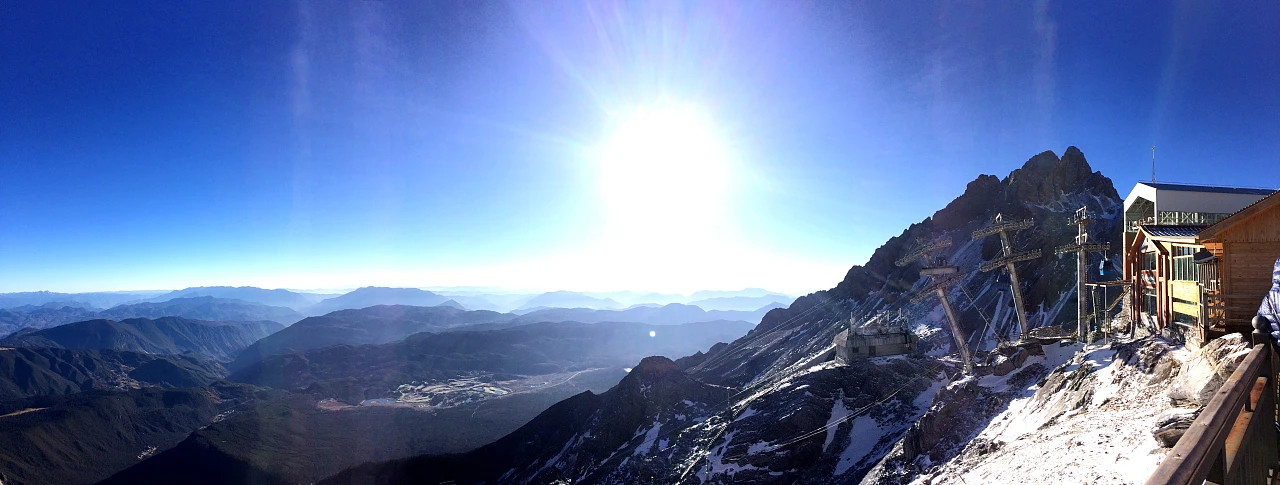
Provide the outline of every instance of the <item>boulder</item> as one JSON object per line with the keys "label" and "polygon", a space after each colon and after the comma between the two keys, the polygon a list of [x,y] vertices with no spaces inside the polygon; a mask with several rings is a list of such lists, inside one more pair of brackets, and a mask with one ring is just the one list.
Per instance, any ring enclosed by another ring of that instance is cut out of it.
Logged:
{"label": "boulder", "polygon": [[1169,448],[1175,445],[1199,414],[1202,408],[1171,408],[1158,415],[1152,433],[1156,441],[1164,448]]}
{"label": "boulder", "polygon": [[1167,396],[1177,404],[1188,404],[1198,407],[1206,404],[1250,351],[1250,346],[1241,334],[1230,334],[1214,340],[1195,352],[1181,367],[1177,375],[1173,380]]}
{"label": "boulder", "polygon": [[1024,349],[1018,348],[1010,356],[998,355],[992,367],[992,374],[999,376],[1003,376],[1008,374],[1021,367],[1025,362],[1029,356],[1030,352]]}

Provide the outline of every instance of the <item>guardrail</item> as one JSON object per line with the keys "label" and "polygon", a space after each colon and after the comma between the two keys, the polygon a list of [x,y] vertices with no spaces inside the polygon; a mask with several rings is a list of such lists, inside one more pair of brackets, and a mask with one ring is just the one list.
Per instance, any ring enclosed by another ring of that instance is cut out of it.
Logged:
{"label": "guardrail", "polygon": [[1272,348],[1269,335],[1256,328],[1253,337],[1256,345],[1217,392],[1147,481],[1146,485],[1200,485],[1207,482],[1224,485],[1251,484],[1269,484],[1280,460],[1277,425],[1276,351]]}

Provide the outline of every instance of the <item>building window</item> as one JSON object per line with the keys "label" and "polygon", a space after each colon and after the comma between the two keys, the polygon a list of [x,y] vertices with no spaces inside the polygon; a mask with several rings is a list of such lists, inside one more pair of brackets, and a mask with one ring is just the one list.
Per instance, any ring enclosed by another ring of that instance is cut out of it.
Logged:
{"label": "building window", "polygon": [[1199,281],[1202,287],[1209,291],[1214,292],[1219,291],[1218,272],[1218,259],[1213,260],[1197,265],[1197,270],[1199,277]]}
{"label": "building window", "polygon": [[1141,254],[1141,269],[1146,270],[1150,270],[1154,271],[1156,268],[1156,252],[1145,252]]}
{"label": "building window", "polygon": [[1171,211],[1162,211],[1157,214],[1156,223],[1163,225],[1211,225],[1224,219],[1231,215],[1226,213],[1209,213],[1193,212]]}
{"label": "building window", "polygon": [[1198,281],[1198,275],[1197,266],[1193,260],[1198,247],[1174,245],[1173,249],[1172,266],[1172,280],[1194,281]]}
{"label": "building window", "polygon": [[1152,315],[1156,313],[1158,308],[1156,290],[1148,288],[1144,291],[1143,300],[1143,312]]}

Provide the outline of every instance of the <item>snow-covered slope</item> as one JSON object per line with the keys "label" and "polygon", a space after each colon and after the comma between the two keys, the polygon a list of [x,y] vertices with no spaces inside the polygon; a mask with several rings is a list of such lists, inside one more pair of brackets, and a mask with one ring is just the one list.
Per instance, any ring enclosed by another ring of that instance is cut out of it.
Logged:
{"label": "snow-covered slope", "polygon": [[[864,480],[863,484],[975,484],[979,483],[1046,484],[1143,484],[1206,401],[1249,351],[1239,334],[1217,339],[1195,353],[1153,336],[1103,345],[1045,346],[1046,354],[1035,363],[1054,367],[1042,380],[1029,386],[1011,379],[990,376],[951,384],[944,392],[963,386],[973,387],[976,399],[956,399],[954,395],[941,395],[934,407]],[[1002,409],[988,419],[967,421],[948,415],[946,421],[929,419],[946,413],[947,408],[970,413],[993,402],[1000,402]],[[932,435],[944,435],[952,440],[926,441]]]}

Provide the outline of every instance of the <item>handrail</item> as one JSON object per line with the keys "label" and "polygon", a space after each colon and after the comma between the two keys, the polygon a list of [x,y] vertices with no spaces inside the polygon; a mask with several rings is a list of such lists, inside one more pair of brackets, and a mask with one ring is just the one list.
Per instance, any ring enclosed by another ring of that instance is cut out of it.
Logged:
{"label": "handrail", "polygon": [[1274,425],[1276,414],[1276,391],[1273,368],[1274,352],[1267,343],[1255,346],[1220,388],[1147,481],[1146,485],[1199,485],[1208,480],[1225,485],[1266,483],[1269,468],[1275,465],[1278,457],[1276,433]]}

